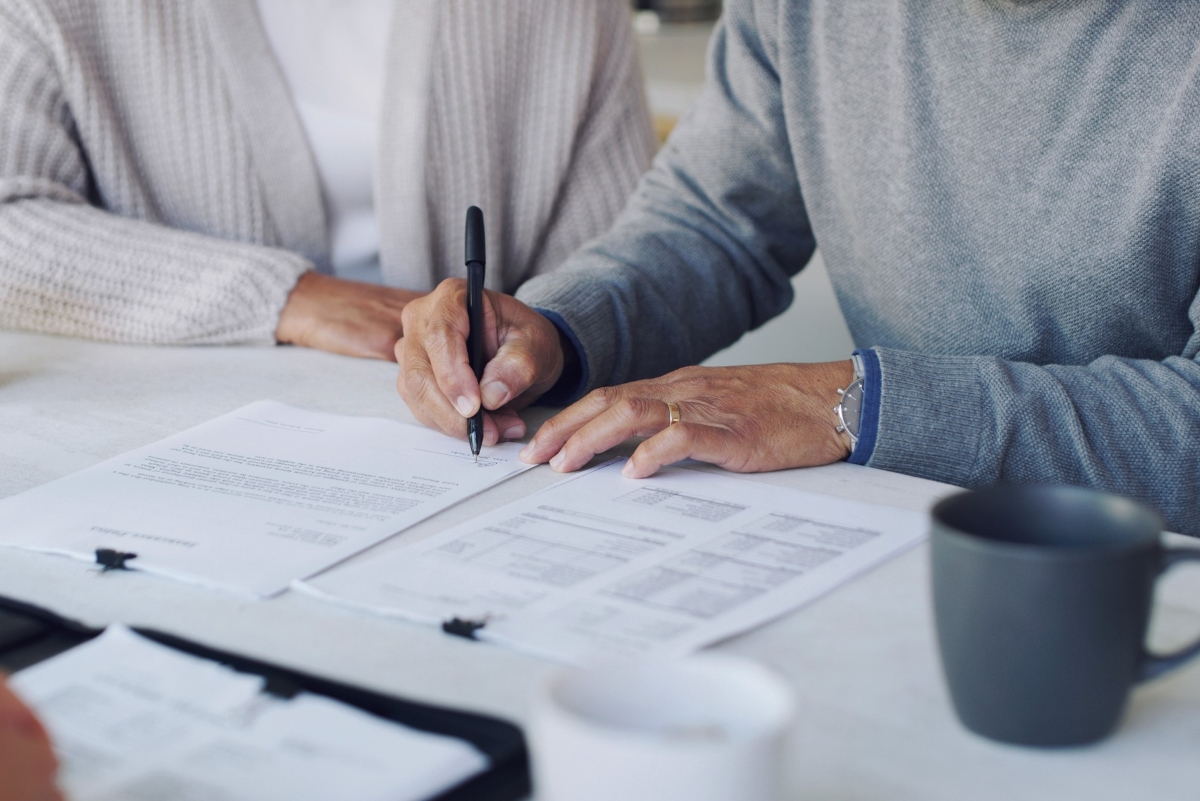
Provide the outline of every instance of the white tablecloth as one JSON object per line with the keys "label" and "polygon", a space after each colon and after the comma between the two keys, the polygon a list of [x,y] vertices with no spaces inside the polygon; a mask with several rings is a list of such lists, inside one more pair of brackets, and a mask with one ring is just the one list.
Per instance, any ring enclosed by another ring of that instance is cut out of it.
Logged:
{"label": "white tablecloth", "polygon": [[[788,761],[793,798],[814,801],[866,801],[872,799],[1179,799],[1200,797],[1200,667],[1185,669],[1136,692],[1120,732],[1097,747],[1041,752],[993,744],[964,731],[954,717],[938,665],[929,600],[927,547],[921,546],[785,619],[718,646],[768,665],[787,677],[798,695],[800,713]],[[412,419],[394,391],[395,366],[291,348],[137,348],[0,332],[0,497],[14,494],[220,415],[251,401],[266,398],[336,413]],[[256,602],[136,573],[99,574],[70,559],[0,550],[0,591],[95,625],[116,621],[166,630],[212,645],[414,699],[524,720],[538,685],[555,666],[521,654],[444,635],[438,631],[349,611],[291,593],[270,601]],[[763,475],[758,480],[921,510],[951,487],[844,465]],[[1155,644],[1179,643],[1200,630],[1200,571],[1185,567],[1163,585],[1154,627]],[[369,551],[393,549],[554,481],[548,468],[536,468]]]}

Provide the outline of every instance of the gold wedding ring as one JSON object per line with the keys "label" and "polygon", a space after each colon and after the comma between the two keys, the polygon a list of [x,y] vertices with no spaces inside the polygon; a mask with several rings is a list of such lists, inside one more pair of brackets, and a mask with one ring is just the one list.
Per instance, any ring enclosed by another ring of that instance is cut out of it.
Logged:
{"label": "gold wedding ring", "polygon": [[669,417],[668,427],[676,424],[681,421],[679,405],[675,402],[665,401],[668,409]]}

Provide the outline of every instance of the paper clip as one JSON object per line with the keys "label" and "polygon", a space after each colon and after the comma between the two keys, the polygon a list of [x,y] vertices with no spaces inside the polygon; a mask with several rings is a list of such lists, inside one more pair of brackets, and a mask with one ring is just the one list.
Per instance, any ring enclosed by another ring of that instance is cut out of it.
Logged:
{"label": "paper clip", "polygon": [[442,630],[449,634],[477,641],[476,632],[484,628],[487,624],[487,619],[479,620],[464,619],[456,617],[442,623]]}
{"label": "paper clip", "polygon": [[96,558],[96,563],[101,566],[100,572],[104,573],[114,570],[128,570],[127,562],[138,557],[136,553],[128,553],[106,548],[99,548],[95,550]]}

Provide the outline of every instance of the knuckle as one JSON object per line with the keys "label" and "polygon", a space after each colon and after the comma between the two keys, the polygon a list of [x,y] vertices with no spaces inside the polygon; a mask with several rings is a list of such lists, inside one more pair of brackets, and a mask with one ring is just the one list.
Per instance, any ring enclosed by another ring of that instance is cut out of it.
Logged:
{"label": "knuckle", "polygon": [[523,350],[517,350],[512,352],[507,361],[507,371],[510,377],[520,385],[531,385],[537,376],[537,367],[531,354]]}
{"label": "knuckle", "polygon": [[645,401],[642,399],[630,398],[626,397],[617,402],[612,408],[613,415],[621,422],[629,422],[638,419],[645,408]]}
{"label": "knuckle", "polygon": [[664,401],[650,398],[639,398],[628,401],[627,410],[628,416],[631,422],[667,426],[670,420],[669,413]]}
{"label": "knuckle", "polygon": [[405,383],[408,391],[408,399],[412,405],[418,408],[423,408],[426,404],[428,400],[430,392],[430,387],[429,383],[423,375],[415,375],[410,372]]}
{"label": "knuckle", "polygon": [[666,377],[672,382],[679,383],[686,385],[693,385],[699,383],[709,373],[709,368],[705,368],[700,366],[692,365],[678,369]]}
{"label": "knuckle", "polygon": [[447,278],[440,282],[434,293],[442,295],[449,294],[454,294],[461,291],[465,291],[466,283],[465,279],[461,278]]}
{"label": "knuckle", "polygon": [[607,406],[611,405],[621,398],[622,394],[618,387],[610,386],[606,386],[595,389],[591,392],[588,397],[597,403]]}
{"label": "knuckle", "polygon": [[416,327],[422,319],[422,312],[424,308],[424,304],[420,298],[405,305],[401,312],[401,321],[405,330],[410,330]]}
{"label": "knuckle", "polygon": [[427,352],[438,357],[444,357],[450,353],[455,339],[455,333],[449,326],[439,323],[430,327],[425,338],[424,344]]}
{"label": "knuckle", "polygon": [[549,422],[544,424],[536,431],[535,438],[540,447],[544,447],[549,443],[554,443],[560,440],[559,428],[556,426],[551,426]]}
{"label": "knuckle", "polygon": [[424,409],[433,406],[432,402],[435,398],[434,393],[437,389],[431,375],[427,370],[409,369],[404,376],[404,381],[407,393],[407,400],[414,409]]}

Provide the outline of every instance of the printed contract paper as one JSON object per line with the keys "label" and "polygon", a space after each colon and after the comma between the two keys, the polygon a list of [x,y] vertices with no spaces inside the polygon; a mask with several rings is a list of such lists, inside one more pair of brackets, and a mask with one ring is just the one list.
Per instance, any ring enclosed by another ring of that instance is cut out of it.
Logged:
{"label": "printed contract paper", "polygon": [[440,793],[488,767],[486,758],[466,742],[413,730],[320,696],[301,694],[287,701],[262,693],[262,680],[157,644],[115,625],[98,638],[12,676],[12,685],[46,725],[60,761],[60,786],[73,801],[127,801],[131,799],[219,799],[223,801],[314,801],[335,798],[369,801],[417,801]]}
{"label": "printed contract paper", "polygon": [[621,463],[610,463],[415,544],[335,569],[298,587],[319,597],[373,611],[434,624],[457,618],[485,624],[476,637],[573,663],[608,655],[678,656],[762,624],[811,600],[924,538],[927,517],[919,513],[782,488],[744,479],[683,468],[669,468],[648,480],[628,480],[620,474]]}
{"label": "printed contract paper", "polygon": [[516,458],[521,445],[509,443],[486,449],[475,464],[466,444],[419,426],[375,418],[357,418],[307,411],[263,400],[176,435],[0,502],[0,544],[67,554],[93,560],[100,547],[138,555],[129,567],[267,597],[282,591],[294,580],[306,578],[529,467]]}

